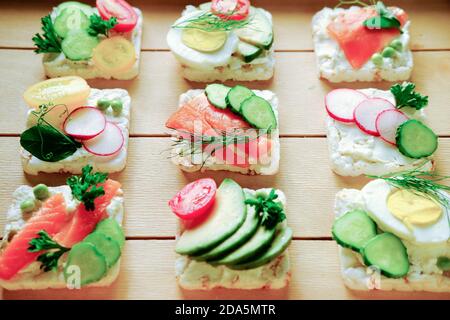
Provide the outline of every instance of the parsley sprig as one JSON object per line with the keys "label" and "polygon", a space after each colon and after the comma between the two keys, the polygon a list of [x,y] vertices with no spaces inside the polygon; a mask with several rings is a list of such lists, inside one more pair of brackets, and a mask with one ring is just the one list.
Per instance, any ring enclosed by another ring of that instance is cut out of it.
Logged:
{"label": "parsley sprig", "polygon": [[286,219],[284,209],[282,205],[279,201],[274,201],[279,197],[276,193],[275,189],[272,189],[267,197],[259,194],[256,198],[249,198],[245,200],[245,204],[250,205],[255,207],[256,212],[260,214],[261,218],[261,222],[265,227],[269,229],[273,229],[276,225]]}
{"label": "parsley sprig", "polygon": [[428,96],[421,95],[421,94],[415,91],[415,84],[408,82],[404,82],[401,84],[396,84],[390,88],[391,93],[395,96],[396,104],[397,108],[402,108],[408,106],[419,110],[427,106],[428,102]]}
{"label": "parsley sprig", "polygon": [[113,26],[116,26],[118,22],[116,17],[112,17],[108,20],[104,20],[97,14],[93,14],[89,17],[90,21],[90,25],[88,29],[88,33],[92,36],[97,36],[100,34],[104,34],[102,35],[108,36],[110,28],[111,29],[115,27]]}
{"label": "parsley sprig", "polygon": [[72,176],[67,179],[67,183],[70,187],[72,191],[72,195],[77,199],[82,202],[85,206],[86,210],[91,211],[95,210],[95,206],[94,201],[97,197],[104,195],[105,193],[103,186],[98,186],[98,184],[105,182],[108,175],[107,173],[92,173],[93,167],[87,164],[82,170],[82,176]]}
{"label": "parsley sprig", "polygon": [[43,35],[37,33],[32,39],[35,44],[37,48],[33,51],[36,53],[48,53],[53,52],[58,53],[62,51],[61,46],[61,39],[57,35],[50,15],[41,18],[42,27]]}
{"label": "parsley sprig", "polygon": [[41,262],[40,268],[45,272],[47,272],[56,268],[57,268],[59,258],[66,252],[70,250],[70,248],[63,247],[51,238],[46,231],[42,230],[38,232],[38,236],[30,241],[28,251],[33,252],[47,251],[38,256],[37,261]]}

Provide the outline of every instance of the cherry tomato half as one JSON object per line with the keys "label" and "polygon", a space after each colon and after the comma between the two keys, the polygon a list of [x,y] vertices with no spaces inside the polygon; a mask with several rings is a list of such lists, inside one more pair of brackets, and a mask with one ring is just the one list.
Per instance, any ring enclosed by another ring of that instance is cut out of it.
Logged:
{"label": "cherry tomato half", "polygon": [[133,7],[124,0],[96,0],[96,6],[101,16],[104,20],[108,20],[112,17],[116,17],[118,24],[112,29],[118,32],[128,32],[134,29],[137,23],[138,17]]}
{"label": "cherry tomato half", "polygon": [[214,203],[217,186],[214,180],[209,178],[203,178],[205,179],[200,179],[188,184],[169,201],[169,206],[178,217],[184,220],[190,220],[199,218],[208,213]]}
{"label": "cherry tomato half", "polygon": [[211,11],[218,16],[223,19],[236,20],[242,20],[246,19],[249,13],[250,5],[250,0],[213,0],[212,2]]}

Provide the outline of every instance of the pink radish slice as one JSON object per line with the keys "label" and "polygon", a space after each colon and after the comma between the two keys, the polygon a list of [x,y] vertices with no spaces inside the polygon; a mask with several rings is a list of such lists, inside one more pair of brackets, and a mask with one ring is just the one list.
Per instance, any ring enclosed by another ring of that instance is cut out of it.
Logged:
{"label": "pink radish slice", "polygon": [[77,139],[84,140],[93,138],[103,132],[105,128],[106,124],[106,119],[101,111],[94,107],[79,107],[71,112],[68,116],[64,122],[63,127],[66,134],[71,136]]}
{"label": "pink radish slice", "polygon": [[377,117],[381,112],[385,110],[396,109],[394,105],[387,100],[380,98],[371,98],[367,99],[359,104],[354,111],[354,118],[357,125],[361,130],[368,134],[375,136],[380,136],[376,128],[376,121]]}
{"label": "pink radish slice", "polygon": [[357,106],[363,101],[367,99],[367,96],[360,92],[352,89],[347,89],[336,89],[328,93],[325,98],[325,103],[326,109],[330,117],[336,120],[347,123],[354,122],[354,111]]}
{"label": "pink radish slice", "polygon": [[408,117],[404,113],[397,109],[389,109],[383,111],[377,116],[376,123],[376,128],[379,134],[381,139],[391,144],[396,145],[396,134],[397,130],[400,125],[408,120]]}
{"label": "pink radish slice", "polygon": [[103,132],[97,136],[91,139],[83,141],[83,145],[86,150],[91,153],[95,155],[102,156],[107,156],[112,155],[118,152],[122,147],[124,143],[124,138],[121,129],[115,124],[110,122],[106,122],[105,128]]}

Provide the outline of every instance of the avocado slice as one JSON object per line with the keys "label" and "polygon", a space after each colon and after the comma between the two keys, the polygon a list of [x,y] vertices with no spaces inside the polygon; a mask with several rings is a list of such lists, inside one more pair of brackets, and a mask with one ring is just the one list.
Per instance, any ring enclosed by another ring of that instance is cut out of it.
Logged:
{"label": "avocado slice", "polygon": [[254,260],[241,264],[234,265],[228,266],[232,269],[239,270],[251,269],[259,267],[264,265],[268,263],[277,257],[285,251],[289,245],[293,236],[293,232],[291,228],[287,227],[282,227],[277,233],[272,243],[265,253],[258,257]]}
{"label": "avocado slice", "polygon": [[274,239],[276,228],[268,229],[263,225],[261,223],[253,237],[240,247],[233,251],[229,254],[223,258],[219,260],[211,262],[213,264],[221,264],[226,265],[241,264],[254,259],[254,257],[258,256],[267,249],[267,247],[271,244],[273,239]]}
{"label": "avocado slice", "polygon": [[247,208],[245,204],[245,196],[242,187],[231,179],[225,179],[217,190],[216,195],[215,202],[211,211],[205,221],[194,228],[186,230],[181,236],[176,245],[176,252],[183,255],[197,255],[202,254],[210,250],[234,234],[245,221],[247,213]]}
{"label": "avocado slice", "polygon": [[[259,216],[253,207],[247,207],[247,215],[246,219],[240,228],[234,234],[219,245],[208,252],[200,256],[193,258],[196,260],[205,261],[211,261],[219,259],[223,257],[232,251],[236,249],[242,245],[250,239],[256,232],[258,228],[260,220]],[[246,194],[246,197],[251,197],[251,195]]]}

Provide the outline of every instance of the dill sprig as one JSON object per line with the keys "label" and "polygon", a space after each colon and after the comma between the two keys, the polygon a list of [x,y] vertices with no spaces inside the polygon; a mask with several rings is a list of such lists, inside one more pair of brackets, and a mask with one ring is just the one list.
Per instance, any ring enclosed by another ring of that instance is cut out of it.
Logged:
{"label": "dill sprig", "polygon": [[[236,20],[230,19],[226,17],[220,17],[213,13],[209,11],[205,11],[199,15],[184,20],[176,24],[172,25],[172,28],[187,29],[197,29],[208,32],[221,31],[231,31],[237,29],[242,28],[248,25],[251,19],[240,20]],[[229,14],[230,18],[234,13],[233,12]]]}
{"label": "dill sprig", "polygon": [[450,179],[450,176],[441,175],[428,171],[421,170],[426,163],[426,162],[417,169],[379,176],[368,175],[369,178],[382,179],[396,188],[408,190],[418,195],[427,197],[437,202],[446,208],[450,208],[450,202],[448,196],[445,192],[450,191],[450,186],[438,182],[445,180]]}

